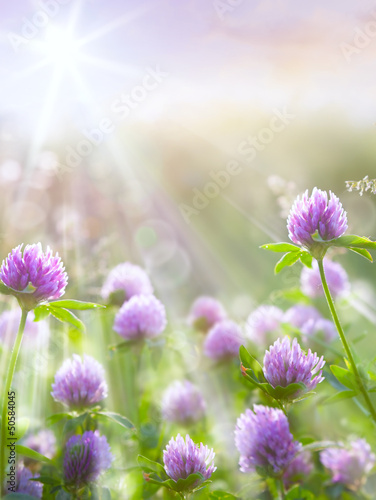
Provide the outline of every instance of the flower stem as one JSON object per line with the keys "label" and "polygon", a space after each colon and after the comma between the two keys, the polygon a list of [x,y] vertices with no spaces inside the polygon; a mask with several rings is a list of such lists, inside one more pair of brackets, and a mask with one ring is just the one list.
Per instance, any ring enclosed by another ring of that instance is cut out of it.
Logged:
{"label": "flower stem", "polygon": [[28,312],[27,310],[22,309],[22,314],[17,335],[10,357],[4,388],[2,402],[1,432],[0,447],[0,491],[3,486],[5,476],[6,462],[5,456],[6,448],[6,441],[7,419],[8,407],[7,403],[8,399],[8,394],[10,391],[13,379],[16,364],[20,349]]}
{"label": "flower stem", "polygon": [[281,500],[284,500],[285,498],[285,490],[283,480],[281,477],[278,482],[279,482],[280,489],[281,495]]}
{"label": "flower stem", "polygon": [[376,411],[373,405],[366,389],[363,383],[353,357],[349,344],[348,344],[343,330],[341,325],[334,305],[325,276],[323,264],[323,260],[318,260],[319,270],[325,296],[334,321],[345,351],[347,356],[360,391],[362,394],[369,411],[374,421],[376,422]]}

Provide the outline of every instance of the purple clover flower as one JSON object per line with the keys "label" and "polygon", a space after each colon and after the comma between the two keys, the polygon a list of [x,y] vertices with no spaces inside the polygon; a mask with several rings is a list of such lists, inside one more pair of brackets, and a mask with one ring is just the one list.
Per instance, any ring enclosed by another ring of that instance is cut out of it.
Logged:
{"label": "purple clover flower", "polygon": [[268,305],[261,305],[250,314],[247,320],[246,327],[246,333],[248,338],[257,344],[263,344],[266,342],[267,334],[278,330],[283,319],[284,314],[282,310],[277,307]]}
{"label": "purple clover flower", "polygon": [[375,455],[373,454],[369,445],[364,439],[358,439],[350,442],[346,447],[343,443],[339,443],[339,447],[328,448],[320,453],[320,459],[323,465],[330,470],[333,483],[341,483],[345,485],[350,489],[357,491],[365,484],[366,477],[375,464]]}
{"label": "purple clover flower", "polygon": [[[333,298],[343,297],[349,293],[350,287],[348,276],[344,268],[338,263],[325,258],[323,262],[325,274],[329,289]],[[315,259],[312,263],[312,268],[303,267],[300,280],[303,293],[312,298],[324,296],[324,293],[321,281],[320,273],[317,261]]]}
{"label": "purple clover flower", "polygon": [[[309,348],[307,355],[304,351],[303,352],[295,337],[291,345],[289,337],[284,337],[281,343],[279,338],[270,349],[265,353],[263,371],[266,379],[274,388],[278,386],[285,387],[293,383],[304,383],[307,391],[313,390],[318,384],[324,380],[322,376],[322,369],[325,363],[322,356],[320,359],[315,352],[314,355]],[[303,392],[299,390],[288,397],[294,399]]]}
{"label": "purple clover flower", "polygon": [[309,452],[300,452],[289,464],[283,474],[283,480],[285,488],[288,489],[294,484],[298,483],[302,483],[311,473],[313,469],[313,465],[311,460],[311,456]]}
{"label": "purple clover flower", "polygon": [[227,314],[224,308],[220,302],[214,298],[207,296],[201,296],[196,299],[192,305],[189,316],[189,323],[196,328],[205,332],[217,323],[226,319],[227,318]]}
{"label": "purple clover flower", "polygon": [[347,229],[347,217],[338,198],[331,192],[329,192],[329,200],[327,192],[319,190],[315,186],[310,197],[308,195],[308,189],[302,196],[298,196],[291,209],[287,222],[287,226],[289,233],[289,238],[296,244],[301,245],[309,249],[315,242],[312,237],[317,231],[322,240],[330,240],[342,236]]}
{"label": "purple clover flower", "polygon": [[31,310],[40,302],[54,300],[59,298],[64,294],[68,279],[62,262],[57,253],[53,256],[52,251],[48,246],[45,254],[42,250],[41,243],[26,246],[22,252],[22,245],[16,246],[3,262],[0,271],[0,279],[6,286],[12,289],[14,293],[21,302],[24,308]]}
{"label": "purple clover flower", "polygon": [[99,402],[107,397],[108,388],[104,378],[105,372],[101,364],[91,357],[84,353],[83,361],[79,355],[74,354],[72,358],[65,360],[63,364],[55,375],[55,381],[52,385],[53,390],[51,394],[55,400],[74,408],[83,408],[91,406]]}
{"label": "purple clover flower", "polygon": [[235,432],[235,444],[240,454],[239,464],[241,472],[254,472],[257,468],[261,468],[268,476],[275,476],[284,472],[297,453],[301,450],[302,446],[298,441],[294,441],[289,429],[288,419],[282,410],[261,405],[254,405],[253,410],[247,409],[237,420]]}
{"label": "purple clover flower", "polygon": [[139,295],[131,298],[129,301],[125,302],[116,315],[114,325],[114,329],[119,335],[128,340],[138,340],[146,337],[151,338],[157,336],[163,332],[167,324],[165,308],[161,302],[152,295]]}
{"label": "purple clover flower", "polygon": [[[187,434],[185,440],[178,433],[176,440],[172,437],[163,453],[163,460],[166,473],[169,477],[175,481],[181,479],[185,479],[190,475],[194,473],[199,473],[203,475],[205,480],[210,478],[212,474],[216,469],[213,462],[215,455],[214,451],[201,443],[198,447]],[[199,486],[195,482],[194,487]]]}
{"label": "purple clover flower", "polygon": [[315,321],[312,319],[308,320],[301,328],[301,332],[303,337],[305,341],[309,343],[311,341],[310,337],[322,332],[325,342],[329,343],[336,339],[338,334],[334,324],[331,320],[322,318]]}
{"label": "purple clover flower", "polygon": [[27,447],[51,459],[55,456],[56,452],[56,438],[54,434],[51,430],[42,430],[37,433],[29,435],[25,440],[23,444]]}
{"label": "purple clover flower", "polygon": [[301,329],[305,325],[307,321],[311,320],[316,321],[323,318],[321,314],[315,307],[298,304],[288,309],[285,313],[283,321],[290,324],[296,328]]}
{"label": "purple clover flower", "polygon": [[129,262],[125,262],[118,265],[111,270],[103,285],[101,292],[102,297],[106,300],[110,300],[110,295],[118,291],[124,291],[124,301],[127,300],[136,295],[151,295],[153,292],[153,288],[146,272],[140,267]]}
{"label": "purple clover flower", "polygon": [[225,320],[215,324],[209,331],[204,343],[204,354],[208,357],[218,361],[230,358],[237,357],[239,354],[239,349],[243,342],[243,336],[240,328],[233,320]]}
{"label": "purple clover flower", "polygon": [[183,382],[176,381],[169,385],[162,397],[162,414],[164,419],[170,422],[175,422],[183,424],[188,424],[196,422],[202,418],[205,412],[206,406],[202,395],[198,388],[189,381],[185,379]]}
{"label": "purple clover flower", "polygon": [[[26,467],[22,464],[18,464],[16,471],[16,488],[15,486],[16,493],[27,495],[29,495],[35,498],[40,499],[42,498],[43,490],[43,484],[40,482],[31,480],[39,477],[39,474],[34,474]],[[5,484],[3,489],[7,490],[7,484]]]}
{"label": "purple clover flower", "polygon": [[109,468],[113,460],[113,457],[110,451],[110,447],[105,436],[100,436],[99,431],[87,431],[82,435],[74,435],[67,441],[63,465],[65,483],[78,488],[88,483],[96,481],[102,472]]}
{"label": "purple clover flower", "polygon": [[[34,349],[38,346],[46,345],[49,335],[49,330],[48,323],[45,321],[34,322],[34,314],[31,310],[26,318],[25,331],[24,330],[23,344],[27,347]],[[13,347],[21,317],[21,311],[19,307],[16,309],[8,310],[3,312],[0,316],[0,342],[7,347]]]}

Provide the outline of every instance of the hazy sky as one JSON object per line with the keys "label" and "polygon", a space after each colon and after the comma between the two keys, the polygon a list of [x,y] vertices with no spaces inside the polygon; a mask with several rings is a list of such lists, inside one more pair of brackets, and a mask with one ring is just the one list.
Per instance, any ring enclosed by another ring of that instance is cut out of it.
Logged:
{"label": "hazy sky", "polygon": [[[346,0],[303,2],[299,0],[112,0],[60,0],[19,0],[1,5],[0,72],[2,87],[0,95],[0,113],[16,113],[29,121],[37,114],[45,113],[47,123],[50,117],[87,116],[88,120],[100,114],[124,93],[129,93],[142,82],[149,68],[158,69],[167,76],[162,78],[155,90],[148,92],[147,102],[136,111],[142,116],[152,118],[177,113],[181,106],[191,105],[204,108],[211,103],[235,102],[257,107],[294,106],[309,110],[330,104],[338,105],[359,120],[371,123],[376,116],[375,56],[376,52],[376,8],[374,2]],[[43,4],[48,11],[47,3],[51,13],[41,14]]]}

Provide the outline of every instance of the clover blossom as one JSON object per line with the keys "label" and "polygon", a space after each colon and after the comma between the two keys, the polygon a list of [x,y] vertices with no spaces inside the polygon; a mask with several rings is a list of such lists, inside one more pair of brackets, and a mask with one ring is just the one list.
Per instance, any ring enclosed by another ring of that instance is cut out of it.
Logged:
{"label": "clover blossom", "polygon": [[263,344],[266,342],[267,334],[278,330],[283,319],[284,314],[282,310],[275,306],[265,305],[261,305],[250,314],[246,323],[246,334],[248,338],[257,344]]}
{"label": "clover blossom", "polygon": [[171,422],[175,422],[185,424],[196,422],[202,418],[204,414],[206,405],[201,393],[196,386],[187,380],[173,382],[164,392],[162,400],[162,414],[164,419]]}
{"label": "clover blossom", "polygon": [[233,320],[224,320],[224,321],[217,323],[211,328],[206,337],[204,344],[204,355],[217,361],[229,358],[237,357],[239,353],[239,349],[243,342],[243,336],[240,328]]}
{"label": "clover blossom", "polygon": [[221,303],[215,298],[207,296],[201,296],[196,299],[192,305],[189,315],[189,323],[196,328],[205,332],[217,323],[226,319],[227,318],[227,314]]}
{"label": "clover blossom", "polygon": [[[349,293],[350,287],[348,276],[344,268],[338,263],[324,258],[324,269],[329,289],[333,298],[343,297]],[[300,279],[302,292],[312,298],[324,296],[324,291],[322,285],[320,273],[317,261],[312,261],[312,268],[303,267]]]}
{"label": "clover blossom", "polygon": [[153,288],[150,282],[150,280],[146,272],[140,267],[129,262],[125,262],[118,265],[110,271],[103,285],[101,292],[101,296],[106,300],[110,300],[111,296],[112,295],[119,291],[124,291],[124,299],[122,300],[120,305],[125,301],[136,295],[149,295],[153,293]]}

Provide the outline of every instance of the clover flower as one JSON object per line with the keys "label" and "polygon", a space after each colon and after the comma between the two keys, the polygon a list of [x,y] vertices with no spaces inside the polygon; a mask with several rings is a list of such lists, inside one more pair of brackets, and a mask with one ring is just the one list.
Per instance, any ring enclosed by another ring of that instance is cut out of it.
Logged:
{"label": "clover flower", "polygon": [[[43,489],[43,484],[40,482],[31,480],[39,477],[39,474],[33,474],[30,469],[26,467],[21,463],[17,465],[16,474],[16,484],[15,489],[16,493],[30,496],[38,499],[42,499]],[[7,490],[7,485],[5,482],[4,489]]]}
{"label": "clover flower", "polygon": [[227,314],[221,303],[213,297],[205,296],[201,296],[196,299],[192,305],[189,315],[189,323],[196,328],[205,332],[211,328],[215,324],[226,319],[227,318]]}
{"label": "clover flower", "polygon": [[120,305],[125,301],[136,295],[151,295],[153,292],[153,288],[150,282],[150,280],[146,272],[140,267],[129,262],[125,262],[118,265],[111,270],[104,283],[101,291],[101,295],[105,300],[109,300],[113,294],[119,291],[124,291],[124,300],[122,300]]}
{"label": "clover flower", "polygon": [[151,338],[157,336],[163,332],[167,324],[165,308],[161,302],[152,295],[139,295],[131,298],[129,301],[125,302],[116,315],[113,328],[119,335],[128,340],[138,340],[144,338]]}
{"label": "clover flower", "polygon": [[[350,285],[348,280],[348,276],[344,268],[338,263],[327,259],[323,260],[325,275],[331,295],[335,298],[342,297],[348,294],[350,289]],[[318,264],[315,259],[312,263],[312,268],[303,267],[300,279],[302,292],[312,298],[324,296],[324,291],[322,285]]]}
{"label": "clover flower", "polygon": [[286,311],[284,315],[283,322],[288,323],[295,327],[299,329],[303,327],[303,326],[307,321],[312,320],[316,321],[317,320],[322,319],[322,315],[315,307],[298,304],[298,305],[293,306]]}
{"label": "clover flower", "polygon": [[334,324],[331,320],[321,318],[316,321],[312,319],[308,320],[301,328],[301,332],[303,337],[305,341],[309,343],[311,340],[312,336],[322,333],[323,339],[326,343],[329,343],[336,339],[338,334]]}
{"label": "clover flower", "polygon": [[204,354],[208,357],[218,361],[233,357],[237,357],[239,353],[239,349],[243,342],[243,336],[240,328],[236,323],[231,320],[225,320],[215,324],[208,333],[204,343]]}
{"label": "clover flower", "polygon": [[29,435],[25,440],[23,444],[27,447],[48,458],[52,459],[56,453],[56,438],[54,434],[51,430],[45,430],[45,429],[33,434]]}
{"label": "clover flower", "polygon": [[36,307],[39,302],[54,300],[59,298],[64,294],[68,279],[62,262],[57,253],[53,256],[52,251],[48,246],[46,252],[42,251],[41,243],[26,246],[22,252],[22,245],[15,247],[4,261],[0,269],[0,279],[7,287],[11,289],[12,294],[16,296],[24,308],[30,310]]}
{"label": "clover flower", "polygon": [[313,469],[313,465],[311,460],[311,456],[309,452],[301,452],[291,461],[285,470],[283,474],[283,480],[285,488],[288,489],[294,484],[301,483],[309,476]]}
{"label": "clover flower", "polygon": [[323,465],[330,470],[333,483],[341,483],[353,490],[359,490],[364,484],[367,476],[375,464],[375,455],[373,454],[369,445],[364,439],[358,439],[350,442],[347,446],[340,442],[338,447],[328,448],[320,453],[320,459]]}
{"label": "clover flower", "polygon": [[83,361],[79,355],[74,354],[72,358],[65,360],[63,364],[55,375],[55,381],[52,385],[53,390],[51,394],[55,400],[74,408],[82,408],[92,406],[107,397],[108,388],[104,378],[105,372],[101,364],[90,356],[84,354]]}
{"label": "clover flower", "polygon": [[282,410],[261,405],[254,405],[253,410],[247,409],[237,420],[235,432],[235,444],[240,454],[239,464],[241,472],[253,472],[258,468],[262,469],[264,473],[270,476],[277,476],[284,472],[302,447],[301,443],[294,441],[292,434],[290,433],[288,419]]}
{"label": "clover flower", "polygon": [[99,431],[87,431],[80,435],[73,435],[67,442],[64,456],[63,467],[64,479],[66,484],[78,488],[84,485],[97,480],[101,473],[110,467],[113,460],[113,457],[110,451],[110,447],[105,436],[100,436]]}
{"label": "clover flower", "polygon": [[294,243],[310,249],[315,242],[312,237],[317,231],[320,238],[325,241],[340,237],[344,234],[347,229],[347,217],[338,198],[331,192],[329,192],[329,199],[327,192],[319,190],[315,186],[310,197],[307,190],[302,196],[298,196],[291,209],[287,222],[287,226],[289,233],[289,237]]}
{"label": "clover flower", "polygon": [[169,385],[163,395],[162,402],[162,414],[164,419],[171,422],[175,422],[185,424],[196,422],[203,417],[205,410],[205,403],[201,393],[196,386],[187,380],[181,381],[176,381]]}
{"label": "clover flower", "polygon": [[[205,480],[210,478],[212,474],[216,469],[213,463],[215,455],[214,451],[201,443],[198,447],[187,434],[185,440],[178,433],[176,440],[172,437],[163,453],[163,460],[166,473],[169,477],[175,481],[182,479],[186,479],[190,474],[199,473],[203,475]],[[194,487],[198,486],[195,483]]]}
{"label": "clover flower", "polygon": [[[301,382],[305,384],[307,392],[313,390],[318,384],[324,380],[322,376],[322,369],[325,363],[322,356],[320,359],[315,352],[314,355],[309,348],[307,355],[304,351],[303,352],[295,337],[291,345],[289,337],[285,337],[281,342],[279,338],[270,348],[270,350],[265,352],[263,371],[266,379],[274,388],[278,386],[285,387],[291,384]],[[292,400],[301,394],[300,389],[296,392],[289,396]]]}
{"label": "clover flower", "polygon": [[246,323],[246,334],[248,338],[258,344],[266,342],[267,333],[275,332],[279,327],[283,319],[284,313],[280,308],[268,305],[261,305],[250,314]]}

